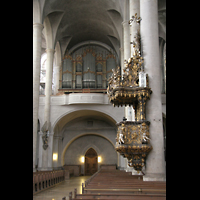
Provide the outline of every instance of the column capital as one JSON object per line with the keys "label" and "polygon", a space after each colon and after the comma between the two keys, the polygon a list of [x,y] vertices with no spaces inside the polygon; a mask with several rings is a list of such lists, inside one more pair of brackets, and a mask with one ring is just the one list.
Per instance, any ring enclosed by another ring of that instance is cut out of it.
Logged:
{"label": "column capital", "polygon": [[54,49],[48,48],[44,51],[46,51],[46,53],[50,52],[54,53],[56,51]]}
{"label": "column capital", "polygon": [[33,27],[35,27],[43,29],[44,27],[44,25],[39,23],[35,23],[34,22]]}

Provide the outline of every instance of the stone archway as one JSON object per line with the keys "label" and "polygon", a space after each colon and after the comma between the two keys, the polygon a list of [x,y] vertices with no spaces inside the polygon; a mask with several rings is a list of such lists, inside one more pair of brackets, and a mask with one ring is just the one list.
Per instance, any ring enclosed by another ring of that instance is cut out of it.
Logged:
{"label": "stone archway", "polygon": [[[108,138],[100,134],[96,133],[84,133],[75,137],[67,143],[62,152],[61,157],[61,165],[64,166],[65,162],[65,154],[70,145],[79,138],[83,137],[84,136],[98,136],[103,138],[111,144],[111,147],[112,145],[114,149],[115,147],[115,146],[113,142]],[[91,143],[87,148],[89,147],[97,150],[94,151],[98,152],[99,151],[97,147],[94,145],[91,146]],[[88,151],[87,150],[82,149],[82,155],[84,155],[87,153],[84,153]]]}
{"label": "stone archway", "polygon": [[[113,148],[115,148],[116,126],[116,121],[119,120],[114,117],[112,113],[104,111],[95,110],[84,105],[84,109],[74,109],[66,113],[61,116],[53,123],[54,137],[60,138],[54,147],[55,151],[58,151],[58,166],[62,166],[66,164],[65,160],[66,154],[72,144],[81,137],[86,136],[98,136],[110,143]],[[81,164],[81,168],[83,175],[85,171],[84,165],[81,160],[79,161],[80,157],[84,157],[86,152],[90,148],[94,148],[98,155],[101,156],[101,151],[104,149],[97,149],[100,148],[92,144],[83,144],[86,145],[82,147],[82,150],[78,149],[80,155],[74,163]],[[89,128],[88,120],[94,122],[93,126]],[[80,124],[75,125],[75,123],[79,123],[80,121],[84,129],[79,128]],[[102,162],[107,162],[107,160],[102,159]],[[62,144],[62,149],[58,147]],[[81,122],[85,120],[86,124]],[[107,159],[107,154],[105,158]],[[102,126],[99,125],[102,123]]]}
{"label": "stone archway", "polygon": [[98,156],[96,151],[92,148],[88,149],[85,155],[85,175],[92,175],[97,172],[98,168]]}

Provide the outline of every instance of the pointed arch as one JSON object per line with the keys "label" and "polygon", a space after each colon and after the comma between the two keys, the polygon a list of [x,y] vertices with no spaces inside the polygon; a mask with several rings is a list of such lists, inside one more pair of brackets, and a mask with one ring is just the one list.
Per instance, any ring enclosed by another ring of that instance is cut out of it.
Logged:
{"label": "pointed arch", "polygon": [[97,173],[98,167],[98,155],[96,151],[92,148],[89,148],[85,154],[85,175],[91,175],[95,173],[96,171]]}
{"label": "pointed arch", "polygon": [[94,148],[90,147],[86,152],[84,155],[87,156],[85,155],[90,156],[97,156],[98,155]]}
{"label": "pointed arch", "polygon": [[[92,135],[100,136],[101,137],[105,139],[111,143],[114,148],[115,148],[115,146],[112,141],[108,138],[100,134],[94,133],[83,133],[85,134],[81,134],[75,137],[68,142],[64,148],[61,155],[61,165],[64,166],[65,160],[64,162],[65,156],[65,154],[68,148],[72,143],[73,142],[77,139],[83,136]],[[96,147],[95,149],[97,149]],[[84,153],[83,155],[85,155]]]}

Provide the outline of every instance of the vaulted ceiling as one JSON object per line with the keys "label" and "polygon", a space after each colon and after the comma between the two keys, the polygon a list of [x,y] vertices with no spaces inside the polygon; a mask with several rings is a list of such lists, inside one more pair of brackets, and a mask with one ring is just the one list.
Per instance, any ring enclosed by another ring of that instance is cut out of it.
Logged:
{"label": "vaulted ceiling", "polygon": [[[40,2],[41,18],[41,22],[44,23],[46,16],[49,19],[53,33],[53,42],[55,47],[56,43],[59,42],[63,56],[67,48],[68,50],[79,43],[87,41],[97,41],[105,44],[111,47],[118,53],[121,46],[122,38],[122,24],[121,24],[124,19],[124,4],[125,0],[33,0]],[[158,0],[158,4],[159,28],[161,32],[165,32],[166,16],[166,0]],[[45,42],[43,38],[43,42],[42,46],[45,47]]]}
{"label": "vaulted ceiling", "polygon": [[52,30],[55,26],[57,29],[55,35],[55,42],[58,41],[63,45],[66,46],[65,50],[71,48],[75,45],[81,42],[91,40],[98,41],[104,43],[108,45],[114,49],[117,44],[118,47],[120,42],[120,38],[122,35],[122,31],[121,22],[123,21],[122,17],[120,13],[122,13],[121,7],[121,3],[117,0],[55,0],[45,0],[44,5],[42,16],[42,20],[44,21],[47,15],[52,25],[53,23]]}

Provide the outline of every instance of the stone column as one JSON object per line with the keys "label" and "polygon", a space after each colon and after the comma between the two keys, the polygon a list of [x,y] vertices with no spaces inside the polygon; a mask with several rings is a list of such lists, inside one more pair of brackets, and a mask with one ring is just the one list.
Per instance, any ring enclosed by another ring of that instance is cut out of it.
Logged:
{"label": "stone column", "polygon": [[165,180],[164,148],[163,131],[162,122],[162,115],[161,92],[161,78],[160,80],[161,73],[159,59],[159,48],[158,25],[158,5],[157,0],[140,0],[140,15],[142,20],[140,24],[141,32],[141,42],[143,46],[144,66],[145,72],[148,73],[149,79],[149,85],[153,92],[151,96],[150,100],[147,101],[146,110],[146,117],[147,121],[150,121],[150,132],[151,144],[153,148],[147,157],[146,164],[146,170],[144,178],[145,181],[149,181],[160,180],[160,181]]}
{"label": "stone column", "polygon": [[[49,127],[50,119],[50,103],[52,92],[52,81],[53,65],[53,61],[54,49],[46,49],[47,55],[46,73],[45,93],[45,101],[44,118],[44,122],[48,121],[47,122],[47,127]],[[49,168],[49,159],[50,155],[48,155],[49,150],[48,149],[51,148],[49,144],[51,143],[51,135],[52,129],[50,133],[49,132],[48,145],[49,145],[47,149],[46,150],[43,149],[42,162],[42,169],[43,171],[47,170],[51,170]]]}
{"label": "stone column", "polygon": [[[124,57],[123,64],[121,68],[122,68],[122,74],[124,74],[123,70],[125,66],[124,64],[124,60],[127,60],[127,62],[130,57],[130,31],[129,27],[130,29],[128,22],[128,20],[126,20],[122,22],[123,26],[124,44]],[[132,120],[130,119],[129,119],[127,114],[129,113],[128,108],[129,107],[125,107],[125,116],[128,120]]]}
{"label": "stone column", "polygon": [[[124,60],[128,60],[130,57],[130,31],[128,21],[130,20],[126,20],[122,22],[123,26],[124,44]],[[123,69],[125,67],[124,63],[123,65]]]}
{"label": "stone column", "polygon": [[47,55],[46,73],[46,77],[45,90],[45,107],[44,120],[45,118],[44,123],[46,120],[49,125],[50,120],[50,97],[52,94],[52,81],[53,65],[53,59],[54,49],[46,49]]}
{"label": "stone column", "polygon": [[[139,0],[129,0],[129,19],[133,18],[131,17],[136,15],[134,14],[137,13],[138,18],[140,15],[140,5]],[[129,24],[130,28],[130,39],[129,43],[130,53],[129,57],[132,57],[133,53],[133,48],[131,44],[130,46],[130,42],[133,42],[135,40],[134,37],[135,36],[138,29],[139,29],[139,25],[134,22],[132,22],[131,27]],[[125,108],[126,116],[127,120],[130,121],[135,121],[135,111],[132,106],[127,106],[127,108]]]}
{"label": "stone column", "polygon": [[[122,67],[122,74],[124,74],[123,70],[125,66],[124,64],[124,60],[128,60],[131,56],[130,51],[131,47],[130,42],[130,26],[128,22],[129,20],[129,7],[127,6],[128,0],[126,3],[125,16],[125,20],[121,23],[123,24],[124,46],[124,57]],[[132,121],[132,108],[128,106],[126,107],[125,108],[125,117],[126,117],[128,121]],[[128,165],[128,160],[126,158],[122,158],[123,162],[122,167],[123,165],[124,170],[128,171],[132,171],[132,167],[131,169]]]}
{"label": "stone column", "polygon": [[55,85],[55,94],[59,93],[58,92],[59,86],[59,75],[60,71],[59,73],[60,69],[60,65],[54,67],[55,73],[54,83]]}
{"label": "stone column", "polygon": [[124,48],[121,47],[120,49],[119,47],[121,59],[121,64],[120,62],[121,66],[121,75],[125,74],[124,73],[123,71],[124,61]]}
{"label": "stone column", "polygon": [[39,99],[39,93],[40,75],[40,71],[41,53],[42,33],[43,25],[39,23],[34,23],[33,26],[33,171],[35,171],[36,156],[37,140],[37,133],[38,117]]}
{"label": "stone column", "polygon": [[[130,10],[130,19],[131,19],[133,15],[134,17],[136,12],[137,14],[137,16],[140,17],[140,0],[129,0]],[[134,36],[137,32],[138,28],[139,30],[139,25],[137,23],[133,22],[132,23],[130,27],[130,34],[131,36],[130,39],[132,43],[134,39]],[[133,49],[131,44],[131,57],[133,54]]]}

